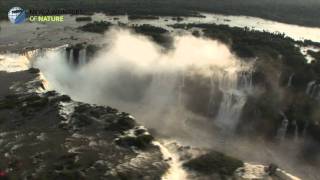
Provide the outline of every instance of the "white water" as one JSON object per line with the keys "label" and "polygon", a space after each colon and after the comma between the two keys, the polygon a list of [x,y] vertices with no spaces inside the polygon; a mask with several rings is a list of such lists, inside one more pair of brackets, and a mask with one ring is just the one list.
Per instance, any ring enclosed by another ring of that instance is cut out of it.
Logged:
{"label": "white water", "polygon": [[71,66],[74,62],[74,60],[73,49],[71,49],[70,52],[68,60],[68,62]]}
{"label": "white water", "polygon": [[311,97],[316,99],[320,99],[320,84],[318,84],[315,80],[310,82],[309,82],[307,86],[306,92],[305,93]]}
{"label": "white water", "polygon": [[268,172],[266,171],[268,167],[264,165],[254,164],[248,163],[244,163],[244,167],[242,167],[236,170],[235,175],[236,179],[252,180],[256,180],[260,179],[265,180],[273,179],[286,180],[301,180],[301,179],[297,177],[290,174],[283,170],[278,168],[275,173],[275,176],[277,177],[273,177],[269,176]]}
{"label": "white water", "polygon": [[287,85],[287,87],[291,87],[292,85],[292,81],[295,74],[293,73],[292,73],[289,78]]}
{"label": "white water", "polygon": [[296,121],[293,121],[294,129],[294,140],[297,141],[299,140],[298,127],[298,125]]}
{"label": "white water", "polygon": [[247,180],[256,179],[267,179],[268,177],[268,175],[266,171],[265,172],[266,166],[262,165],[251,164],[249,163],[244,163],[244,167],[238,168],[235,173],[235,176],[240,179],[249,179]]}
{"label": "white water", "polygon": [[79,55],[79,65],[81,66],[86,64],[87,63],[87,59],[86,48],[84,48],[80,50]]}
{"label": "white water", "polygon": [[[245,100],[245,92],[252,86],[251,77],[240,72],[247,72],[251,67],[239,63],[242,62],[234,56],[225,45],[218,42],[202,38],[198,38],[187,35],[174,37],[174,49],[164,54],[161,48],[143,36],[139,36],[123,30],[111,30],[107,35],[106,40],[107,43],[112,43],[108,48],[98,53],[97,57],[84,66],[77,68],[71,68],[68,64],[63,52],[58,52],[48,53],[45,57],[39,58],[36,64],[46,76],[54,88],[63,93],[69,94],[76,100],[98,104],[109,105],[131,113],[148,126],[166,129],[179,128],[183,125],[183,114],[187,114],[183,108],[185,95],[182,90],[185,85],[184,80],[186,76],[193,77],[193,74],[201,77],[200,81],[208,77],[212,78],[213,84],[217,84],[224,95],[217,122],[225,124],[229,127],[235,126]],[[85,51],[80,52],[80,62],[85,63]],[[70,52],[69,61],[73,58]],[[194,46],[198,47],[197,51],[194,51]],[[226,123],[222,123],[225,119]]]}
{"label": "white water", "polygon": [[26,56],[14,54],[5,54],[1,55],[0,53],[0,71],[13,72],[21,71],[26,70],[30,68],[30,62]]}
{"label": "white water", "polygon": [[229,133],[232,133],[238,123],[239,118],[246,101],[246,91],[251,91],[252,87],[252,78],[251,73],[247,72],[243,73],[236,71],[227,71],[222,73],[218,73],[213,77],[218,77],[218,81],[219,87],[223,94],[222,102],[221,103],[216,120],[217,125],[219,126]]}
{"label": "white water", "polygon": [[[300,51],[305,57],[307,61],[307,63],[310,63],[316,59],[313,57],[309,54],[308,55],[308,51],[319,52],[320,50],[320,48],[318,47],[311,46],[308,46],[304,47],[300,47]],[[298,45],[297,47],[299,47]]]}
{"label": "white water", "polygon": [[278,128],[277,137],[280,141],[286,140],[285,139],[287,132],[289,121],[286,116],[283,112],[281,112],[281,116],[283,117],[282,123],[279,129]]}
{"label": "white water", "polygon": [[188,174],[186,170],[182,167],[182,164],[180,160],[178,155],[170,151],[166,146],[167,145],[162,145],[162,144],[158,142],[154,142],[154,144],[158,146],[163,155],[163,158],[168,161],[168,162],[170,166],[169,168],[162,178],[162,180],[188,180]]}
{"label": "white water", "polygon": [[[212,15],[212,14],[204,19],[200,18],[185,18],[185,20],[179,23],[211,23],[215,22],[218,24],[228,24],[231,26],[244,27],[248,26],[258,30],[266,30],[270,32],[277,32],[277,31],[282,32],[287,34],[287,35],[296,39],[310,39],[315,41],[319,41],[319,28],[308,28],[299,26],[291,25],[269,21],[257,18],[246,17],[242,16],[238,17],[228,16]],[[161,17],[159,21],[155,20],[150,24],[154,23],[157,26],[162,26],[161,21],[165,21],[163,20],[168,19],[170,20],[168,22],[164,22],[165,26],[176,23],[176,22],[171,20],[170,17]],[[5,25],[0,35],[0,38],[5,36],[5,31],[9,29],[9,32],[19,32],[17,31],[13,31],[12,29],[23,29],[25,26],[11,26],[13,27],[10,31],[10,26],[8,29]],[[62,86],[67,86],[72,85],[71,81],[63,81]],[[131,21],[130,23],[135,24],[133,23],[141,24],[146,21]],[[84,79],[71,77],[74,80],[80,81]],[[228,101],[229,103],[231,98],[223,98],[228,100],[224,101],[226,105]],[[94,91],[85,91],[93,94],[97,91],[93,90]],[[76,91],[79,86],[77,86],[71,91]],[[59,68],[55,69],[60,73],[62,72]],[[105,20],[108,19],[104,17],[100,20]],[[80,24],[75,23],[75,27]],[[27,37],[28,35],[21,33]],[[161,84],[157,87],[161,88]],[[51,25],[48,27],[50,28],[53,26]],[[63,74],[59,76],[63,77]],[[114,17],[109,16],[113,19]],[[157,98],[161,99],[160,96]],[[181,100],[182,103],[183,105],[183,100]],[[100,78],[99,76],[95,78]],[[182,97],[178,99],[183,99]],[[211,19],[208,17],[211,16]],[[158,107],[154,107],[155,109]],[[1,41],[0,44],[1,47]],[[183,85],[180,86],[183,87]]]}

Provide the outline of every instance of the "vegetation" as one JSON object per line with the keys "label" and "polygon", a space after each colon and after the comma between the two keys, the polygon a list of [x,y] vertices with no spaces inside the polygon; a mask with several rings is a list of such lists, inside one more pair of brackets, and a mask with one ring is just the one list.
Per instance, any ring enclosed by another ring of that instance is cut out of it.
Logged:
{"label": "vegetation", "polygon": [[132,27],[136,33],[142,34],[147,36],[151,37],[152,40],[161,45],[168,48],[169,47],[171,47],[172,43],[172,39],[169,35],[168,33],[169,31],[165,29],[158,27],[153,26],[145,24],[144,25],[136,26],[134,26]]}
{"label": "vegetation", "polygon": [[87,16],[83,17],[76,17],[76,21],[92,21],[92,18],[90,16]]}
{"label": "vegetation", "polygon": [[99,33],[103,33],[110,28],[111,24],[111,23],[104,21],[99,21],[101,22],[93,21],[95,22],[91,23],[85,25],[81,27],[79,27],[80,30],[90,32]]}
{"label": "vegetation", "polygon": [[155,20],[160,18],[158,16],[146,15],[130,15],[127,17],[131,20],[144,19]]}
{"label": "vegetation", "polygon": [[[255,87],[259,88],[259,93],[249,97],[244,107],[240,118],[241,122],[238,126],[237,130],[243,134],[262,136],[269,138],[274,138],[277,133],[277,130],[281,125],[283,118],[278,112],[282,110],[289,120],[287,136],[293,137],[297,131],[299,135],[303,135],[303,130],[309,123],[309,134],[316,139],[320,141],[320,126],[316,125],[320,116],[314,115],[320,107],[319,102],[305,94],[309,82],[319,79],[320,75],[320,61],[316,60],[309,65],[297,45],[302,46],[316,46],[319,44],[309,41],[296,41],[282,34],[256,31],[245,28],[230,27],[225,25],[207,24],[175,24],[174,28],[190,29],[194,27],[201,28],[205,36],[212,39],[216,39],[228,45],[234,53],[245,61],[251,61],[254,65],[254,71],[252,75],[252,80]],[[320,57],[318,52],[309,51],[308,53],[316,59]],[[299,128],[296,132],[296,123]],[[291,83],[288,82],[291,77]]]}
{"label": "vegetation", "polygon": [[299,66],[305,64],[304,56],[300,52],[299,48],[295,46],[296,42],[291,38],[287,37],[283,34],[277,34],[273,33],[256,31],[246,28],[230,27],[226,25],[206,24],[177,24],[172,27],[178,28],[189,29],[193,27],[196,27],[204,29],[205,36],[209,37],[213,39],[217,39],[231,46],[232,50],[239,56],[244,58],[268,55],[273,59],[276,59],[278,55],[282,55],[284,57],[284,61],[290,65],[295,65]]}
{"label": "vegetation", "polygon": [[242,161],[219,152],[213,151],[212,151],[208,153],[200,156],[185,163],[184,162],[184,167],[195,171],[204,174],[208,175],[216,173],[222,176],[232,176],[236,169],[243,166],[243,162]]}

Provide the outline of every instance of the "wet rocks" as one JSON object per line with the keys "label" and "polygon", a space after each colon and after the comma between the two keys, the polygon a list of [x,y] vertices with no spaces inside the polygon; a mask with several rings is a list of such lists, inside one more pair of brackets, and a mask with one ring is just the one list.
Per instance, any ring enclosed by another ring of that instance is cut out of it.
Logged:
{"label": "wet rocks", "polygon": [[24,95],[22,96],[15,94],[11,94],[7,96],[2,100],[0,102],[0,109],[9,109],[18,108],[23,112],[27,110],[28,109],[33,109],[42,108],[46,106],[49,100],[45,97],[42,97],[35,93],[31,93],[31,94]]}
{"label": "wet rocks", "polygon": [[[8,173],[8,177],[26,178],[33,179],[64,179],[68,180],[91,179],[123,179],[124,177],[132,179],[160,179],[161,175],[165,172],[166,166],[159,149],[150,145],[153,138],[144,127],[136,126],[135,119],[126,113],[120,113],[114,108],[73,102],[62,102],[64,98],[60,95],[53,91],[41,94],[15,95],[11,95],[6,98],[14,99],[12,109],[5,110],[19,110],[22,106],[31,111],[28,122],[25,115],[22,119],[24,123],[20,124],[29,134],[23,133],[20,127],[15,131],[1,135],[0,139],[10,143],[5,146],[0,146],[0,152],[11,152],[6,159],[10,159],[10,164],[4,163],[3,168],[9,167],[15,170]],[[70,116],[65,116],[64,120],[59,121],[64,122],[65,128],[61,128],[58,124],[59,120],[56,114],[62,104],[74,104],[72,109],[68,112]],[[135,152],[131,147],[143,150],[141,153]],[[1,122],[0,131],[4,128]],[[50,120],[43,120],[44,116]],[[30,133],[30,128],[35,130]],[[4,119],[4,124],[8,119]],[[1,159],[4,157],[0,154]],[[35,110],[41,107],[42,109]]]}
{"label": "wet rocks", "polygon": [[80,114],[76,113],[72,115],[71,122],[74,126],[79,128],[91,125],[93,121],[93,119],[91,117],[84,114]]}
{"label": "wet rocks", "polygon": [[6,110],[14,109],[18,110],[22,115],[27,116],[31,116],[35,113],[48,107],[51,105],[55,105],[59,103],[60,102],[67,102],[72,101],[70,97],[66,95],[60,95],[53,91],[51,91],[41,94],[34,93],[20,94],[10,94],[6,96],[0,100],[0,110],[3,110],[8,109]]}
{"label": "wet rocks", "polygon": [[236,170],[234,175],[235,179],[240,180],[258,179],[266,179],[268,178],[268,174],[266,171],[266,167],[262,165],[253,165],[248,163],[244,163],[244,166],[239,168]]}
{"label": "wet rocks", "polygon": [[40,73],[40,70],[36,68],[31,68],[27,71],[33,74],[37,74]]}
{"label": "wet rocks", "polygon": [[14,102],[7,99],[3,99],[5,100],[1,100],[0,103],[0,107],[1,111],[3,109],[10,109],[14,108],[17,104]]}
{"label": "wet rocks", "polygon": [[56,96],[53,98],[52,98],[50,102],[70,102],[71,100],[72,99],[68,96],[66,95],[62,95],[60,96]]}
{"label": "wet rocks", "polygon": [[223,177],[224,176],[232,176],[236,169],[243,166],[243,162],[242,161],[219,152],[213,151],[211,151],[206,154],[200,156],[184,163],[184,167],[185,167],[198,173],[207,175],[218,174]]}
{"label": "wet rocks", "polygon": [[268,166],[253,164],[248,163],[244,163],[244,166],[237,169],[233,177],[234,179],[239,180],[243,180],[260,179],[265,180],[269,179],[286,180],[300,180],[300,178],[294,176],[288,173],[281,169],[277,166],[273,164],[271,164]]}
{"label": "wet rocks", "polygon": [[115,140],[115,143],[120,146],[125,147],[135,147],[140,149],[144,149],[150,146],[152,141],[154,140],[153,136],[148,133],[143,127],[137,127],[133,129],[126,132]]}
{"label": "wet rocks", "polygon": [[121,113],[119,114],[110,114],[103,117],[103,118],[105,121],[105,128],[106,130],[117,131],[125,131],[134,128],[134,127],[136,124],[133,118],[132,118],[126,113]]}

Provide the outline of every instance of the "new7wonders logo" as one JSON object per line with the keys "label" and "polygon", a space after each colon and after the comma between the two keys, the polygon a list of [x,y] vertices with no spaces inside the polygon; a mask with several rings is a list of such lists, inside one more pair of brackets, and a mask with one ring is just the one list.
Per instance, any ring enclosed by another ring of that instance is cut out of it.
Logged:
{"label": "new7wonders logo", "polygon": [[30,22],[60,22],[64,21],[64,14],[78,15],[84,13],[80,10],[76,10],[56,9],[39,9],[23,10],[22,8],[18,7],[14,7],[9,10],[8,15],[9,20],[14,24],[20,24],[26,21],[27,20]]}
{"label": "new7wonders logo", "polygon": [[11,22],[15,24],[20,24],[26,21],[27,18],[26,11],[19,7],[13,7],[8,13],[8,17],[10,21]]}

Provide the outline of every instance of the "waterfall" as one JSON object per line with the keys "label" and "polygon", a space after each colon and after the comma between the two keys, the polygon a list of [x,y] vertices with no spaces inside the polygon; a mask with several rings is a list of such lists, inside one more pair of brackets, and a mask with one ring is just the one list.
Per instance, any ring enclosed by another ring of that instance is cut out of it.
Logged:
{"label": "waterfall", "polygon": [[309,96],[313,98],[318,99],[320,98],[320,84],[318,84],[315,80],[310,82],[309,82],[307,86],[306,92],[305,93]]}
{"label": "waterfall", "polygon": [[33,67],[33,64],[36,59],[40,57],[44,57],[47,52],[59,50],[63,50],[64,53],[65,51],[65,47],[66,49],[67,45],[62,45],[57,47],[51,48],[43,48],[31,50],[27,51],[22,53],[21,55],[25,56],[30,62],[31,63],[31,67]]}
{"label": "waterfall", "polygon": [[294,131],[294,140],[297,141],[299,140],[298,127],[298,125],[296,121],[293,121]]}
{"label": "waterfall", "polygon": [[[182,108],[184,104],[183,97],[183,89],[185,86],[185,73],[186,72],[182,71],[181,76],[181,83],[178,87],[178,101],[179,105],[178,103],[179,108],[181,108]],[[183,109],[179,109],[181,110]]]}
{"label": "waterfall", "polygon": [[74,57],[73,50],[71,47],[70,52],[68,60],[68,62],[71,66],[74,62]]}
{"label": "waterfall", "polygon": [[248,91],[252,90],[253,86],[252,77],[252,72],[253,74],[252,70],[246,70],[248,71],[243,71],[239,73],[238,84],[238,88],[242,88],[244,90]]}
{"label": "waterfall", "polygon": [[302,133],[302,137],[305,137],[307,133],[307,129],[309,125],[309,123],[307,120],[306,123],[305,122],[304,127]]}
{"label": "waterfall", "polygon": [[79,64],[80,66],[85,65],[87,61],[87,56],[86,58],[87,54],[86,56],[87,52],[86,54],[86,48],[84,48],[80,50],[79,55]]}
{"label": "waterfall", "polygon": [[292,81],[295,74],[293,73],[292,73],[289,78],[287,85],[287,87],[291,87],[292,85]]}
{"label": "waterfall", "polygon": [[216,122],[218,126],[224,129],[230,130],[234,130],[234,129],[238,123],[238,120],[241,114],[242,109],[245,104],[246,100],[246,92],[250,91],[252,87],[252,74],[250,71],[244,72],[240,72],[232,71],[230,72],[226,71],[215,75],[215,78],[218,77],[217,83],[219,87],[223,94],[222,101],[216,118]]}
{"label": "waterfall", "polygon": [[287,132],[289,121],[286,116],[282,111],[281,113],[280,113],[283,118],[280,128],[279,128],[277,133],[277,137],[280,141],[284,140]]}
{"label": "waterfall", "polygon": [[[179,73],[173,72],[171,73],[154,73],[152,79],[150,86],[148,90],[145,95],[147,100],[149,101],[151,99],[156,102],[161,104],[165,104],[169,102],[177,102],[174,104],[178,104],[179,99],[179,91],[175,91],[176,88],[179,81]],[[161,90],[161,91],[158,90],[162,89]]]}
{"label": "waterfall", "polygon": [[66,54],[67,60],[69,65],[71,65],[78,66],[76,65],[82,66],[86,64],[87,62],[87,50],[86,48],[78,49],[74,49],[71,47],[68,48],[70,49],[64,49],[64,54]]}
{"label": "waterfall", "polygon": [[181,161],[180,162],[179,157],[177,154],[173,153],[166,147],[160,143],[158,142],[154,142],[155,145],[159,147],[164,159],[167,160],[170,166],[166,173],[164,175],[161,179],[162,180],[187,180],[188,175],[186,171],[186,170],[183,169]]}
{"label": "waterfall", "polygon": [[312,81],[308,83],[307,88],[305,93],[308,95],[312,95],[311,94],[313,87],[316,83],[316,81]]}
{"label": "waterfall", "polygon": [[215,93],[216,87],[215,89],[215,84],[213,76],[213,72],[210,77],[210,85],[211,89],[210,90],[210,94],[208,106],[208,110],[207,110],[209,115],[211,114],[211,110],[213,107],[214,99],[214,95],[216,92]]}

